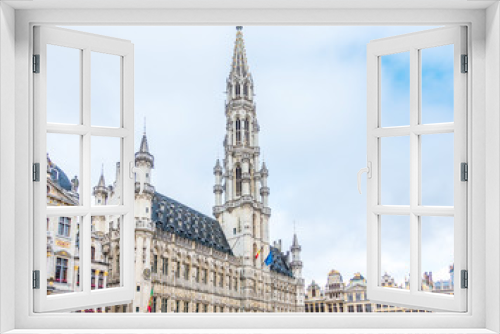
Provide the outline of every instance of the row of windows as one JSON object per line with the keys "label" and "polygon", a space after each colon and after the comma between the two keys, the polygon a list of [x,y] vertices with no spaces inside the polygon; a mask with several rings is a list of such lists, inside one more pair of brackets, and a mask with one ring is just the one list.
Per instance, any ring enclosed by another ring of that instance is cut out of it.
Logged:
{"label": "row of windows", "polygon": [[[357,305],[348,305],[347,312],[354,313],[356,308],[356,313],[368,312],[372,312],[371,304],[359,304]],[[308,312],[322,313],[326,312],[325,303],[317,303],[315,304],[305,304],[305,311]],[[332,313],[338,313],[336,312],[342,313],[344,312],[344,308],[343,304],[326,304],[327,308],[327,312]]]}
{"label": "row of windows", "polygon": [[[176,313],[187,313],[191,312],[200,313],[209,313],[209,305],[207,304],[190,302],[186,301],[174,300],[172,305],[173,307],[172,311]],[[168,304],[168,298],[153,297],[152,301],[152,305],[151,312],[155,313],[160,310],[163,313],[169,313]],[[230,312],[236,312],[239,310],[230,307],[226,309],[224,306],[212,306],[212,312],[216,313],[229,311]],[[140,312],[140,308],[136,306],[136,312]],[[194,310],[190,311],[190,307],[194,307]],[[161,301],[160,305],[157,304]],[[158,305],[160,307],[158,310]]]}
{"label": "row of windows", "polygon": [[[190,280],[191,272],[194,269],[194,278],[195,282],[200,283],[208,284],[208,277],[209,273],[208,269],[201,269],[198,267],[194,267],[191,269],[188,265],[184,265],[182,271],[181,268],[181,263],[177,261],[171,261],[174,269],[174,276],[177,278],[181,278],[181,271],[183,279]],[[213,287],[214,286],[224,287],[224,274],[221,273],[217,275],[217,274],[211,271]],[[238,281],[237,277],[231,277],[227,274],[226,279],[229,289],[234,289],[236,292],[238,289]],[[169,260],[165,257],[162,262],[163,262],[162,271],[163,275],[169,276]],[[152,273],[158,273],[158,255],[154,254],[153,256]]]}

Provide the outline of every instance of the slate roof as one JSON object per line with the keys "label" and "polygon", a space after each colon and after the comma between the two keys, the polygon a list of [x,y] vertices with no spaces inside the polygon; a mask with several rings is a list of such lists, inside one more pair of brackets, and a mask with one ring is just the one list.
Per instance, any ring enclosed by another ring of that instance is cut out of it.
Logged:
{"label": "slate roof", "polygon": [[71,191],[72,187],[71,183],[65,172],[57,166],[52,166],[52,168],[50,174],[52,180],[58,185],[65,190],[70,191]]}
{"label": "slate roof", "polygon": [[[230,247],[223,231],[218,221],[199,212],[165,195],[156,192],[153,198],[152,211],[152,221],[156,221],[156,226],[164,230],[184,238],[198,242],[205,246],[212,248],[230,255],[234,255]],[[290,277],[294,277],[287,260],[287,256],[274,247],[270,247],[272,255],[273,261],[270,265],[270,270]]]}
{"label": "slate roof", "polygon": [[162,194],[155,192],[152,209],[152,220],[156,222],[157,227],[161,227],[163,230],[171,232],[184,238],[196,241],[203,245],[231,255],[233,254],[222,229],[218,221],[203,214]]}
{"label": "slate roof", "polygon": [[278,249],[274,247],[270,247],[270,250],[272,254],[273,260],[273,261],[270,265],[270,269],[278,273],[292,277],[294,277],[291,269],[289,265],[287,260],[287,256],[279,251]]}

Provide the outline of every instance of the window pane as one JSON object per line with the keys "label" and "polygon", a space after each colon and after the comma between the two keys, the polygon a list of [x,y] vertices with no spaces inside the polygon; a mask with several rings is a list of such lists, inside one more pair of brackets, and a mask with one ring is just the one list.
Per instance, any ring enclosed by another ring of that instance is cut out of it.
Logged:
{"label": "window pane", "polygon": [[120,127],[121,101],[121,57],[119,56],[95,52],[91,52],[91,124],[94,126]]}
{"label": "window pane", "polygon": [[386,205],[409,205],[410,199],[410,141],[408,136],[402,137],[393,137],[381,138],[381,204]]}
{"label": "window pane", "polygon": [[80,263],[80,257],[79,236],[81,217],[53,217],[47,217],[46,223],[47,239],[47,295],[54,295],[82,291],[79,274],[81,272]]}
{"label": "window pane", "polygon": [[72,206],[79,205],[80,201],[79,193],[80,189],[80,136],[76,135],[60,134],[47,133],[47,163],[46,167],[47,187],[47,206]]}
{"label": "window pane", "polygon": [[453,122],[454,118],[454,75],[453,71],[454,59],[454,45],[447,45],[433,48],[424,49],[420,51],[421,59],[421,119],[422,123],[434,123]]}
{"label": "window pane", "polygon": [[386,216],[381,216],[381,221],[380,225],[381,231],[381,276],[380,286],[387,287],[405,289],[409,289],[410,257],[410,223],[409,216],[397,216],[390,215]]}
{"label": "window pane", "polygon": [[81,50],[53,45],[47,45],[47,122],[54,123],[80,124],[80,98],[81,90],[80,86],[81,78],[81,69],[80,62]]}
{"label": "window pane", "polygon": [[422,284],[421,289],[424,291],[431,291],[437,293],[453,294],[454,284],[454,217],[435,217],[421,216],[421,270]]}
{"label": "window pane", "polygon": [[120,164],[121,154],[121,139],[114,137],[101,137],[93,136],[91,140],[91,178],[93,190],[92,195],[93,196],[92,203],[97,206],[104,205],[120,205],[122,202],[122,193],[121,180],[122,180]]}
{"label": "window pane", "polygon": [[92,225],[91,229],[92,233],[91,254],[91,289],[96,290],[117,287],[121,287],[121,259],[120,255],[121,237],[121,225],[123,222],[123,217],[118,215],[109,215],[107,216],[92,216]]}
{"label": "window pane", "polygon": [[454,161],[454,136],[452,132],[445,134],[421,135],[421,148],[422,170],[421,174],[422,180],[421,194],[422,198],[422,205],[437,206],[454,206],[454,172],[453,167]]}
{"label": "window pane", "polygon": [[396,54],[381,56],[381,91],[380,95],[381,103],[381,126],[385,127],[409,125],[410,113],[410,57],[409,52],[405,52]]}

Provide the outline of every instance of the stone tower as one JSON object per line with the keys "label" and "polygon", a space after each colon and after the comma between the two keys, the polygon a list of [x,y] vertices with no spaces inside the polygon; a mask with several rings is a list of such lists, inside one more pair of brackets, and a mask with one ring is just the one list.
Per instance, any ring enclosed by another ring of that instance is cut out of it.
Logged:
{"label": "stone tower", "polygon": [[293,241],[291,248],[292,259],[291,266],[294,276],[297,280],[296,290],[297,302],[297,312],[304,312],[304,305],[305,301],[304,298],[305,294],[304,287],[305,283],[302,277],[302,270],[303,264],[300,257],[301,251],[301,246],[298,241],[296,233],[294,233]]}
{"label": "stone tower", "polygon": [[[253,291],[254,287],[253,276],[253,269],[269,271],[269,267],[261,264],[269,252],[269,220],[271,211],[268,205],[269,188],[267,186],[268,171],[265,164],[260,165],[259,157],[260,149],[258,140],[259,130],[254,99],[254,88],[252,76],[249,70],[243,37],[242,27],[237,27],[236,38],[231,68],[226,85],[227,100],[225,105],[226,125],[226,135],[223,143],[225,151],[225,156],[221,165],[218,159],[214,168],[215,182],[214,190],[215,198],[214,215],[221,225],[231,248],[236,256],[241,256],[243,262],[242,288],[244,293]],[[260,251],[259,256],[256,260],[256,255]]]}
{"label": "stone tower", "polygon": [[[154,234],[154,224],[151,220],[152,203],[155,190],[151,183],[151,172],[154,167],[154,156],[150,153],[146,133],[146,128],[144,127],[143,135],[139,149],[135,154],[135,166],[139,168],[143,171],[145,178],[143,193],[139,195],[139,180],[137,179],[135,185],[135,222],[136,226],[135,233],[136,256],[135,263],[135,282],[140,285],[140,290],[149,292],[151,289],[151,253],[152,241]],[[146,312],[148,302],[147,298],[142,298],[141,291],[136,291],[134,303],[135,307],[141,312]]]}

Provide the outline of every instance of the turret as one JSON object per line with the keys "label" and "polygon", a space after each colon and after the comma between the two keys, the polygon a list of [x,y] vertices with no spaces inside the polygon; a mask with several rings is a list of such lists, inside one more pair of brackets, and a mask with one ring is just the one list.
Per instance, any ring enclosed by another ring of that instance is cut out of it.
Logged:
{"label": "turret", "polygon": [[293,273],[296,278],[302,278],[302,266],[303,266],[300,255],[301,253],[301,246],[298,242],[298,239],[296,233],[294,233],[293,240],[291,248],[292,260],[291,265]]}
{"label": "turret", "polygon": [[268,207],[269,206],[268,202],[268,198],[270,191],[268,186],[267,185],[267,180],[269,173],[267,168],[265,162],[263,162],[261,170],[260,169],[261,183],[260,194],[262,198],[262,203],[264,207]]}
{"label": "turret", "polygon": [[106,205],[108,196],[108,188],[106,187],[103,168],[102,166],[101,175],[99,179],[98,185],[93,188],[93,191],[95,199],[95,205]]}
{"label": "turret", "polygon": [[222,174],[223,170],[220,164],[219,158],[218,160],[217,158],[216,163],[214,169],[215,183],[214,187],[215,201],[215,206],[219,208],[222,204],[222,195],[223,191],[222,182]]}
{"label": "turret", "polygon": [[[143,135],[140,146],[139,151],[135,153],[135,166],[143,170],[145,178],[145,184],[144,193],[154,194],[154,189],[151,184],[151,171],[154,167],[154,156],[150,153],[148,143],[146,132],[146,125],[144,125],[144,130]],[[138,185],[136,185],[136,192],[140,191]]]}

